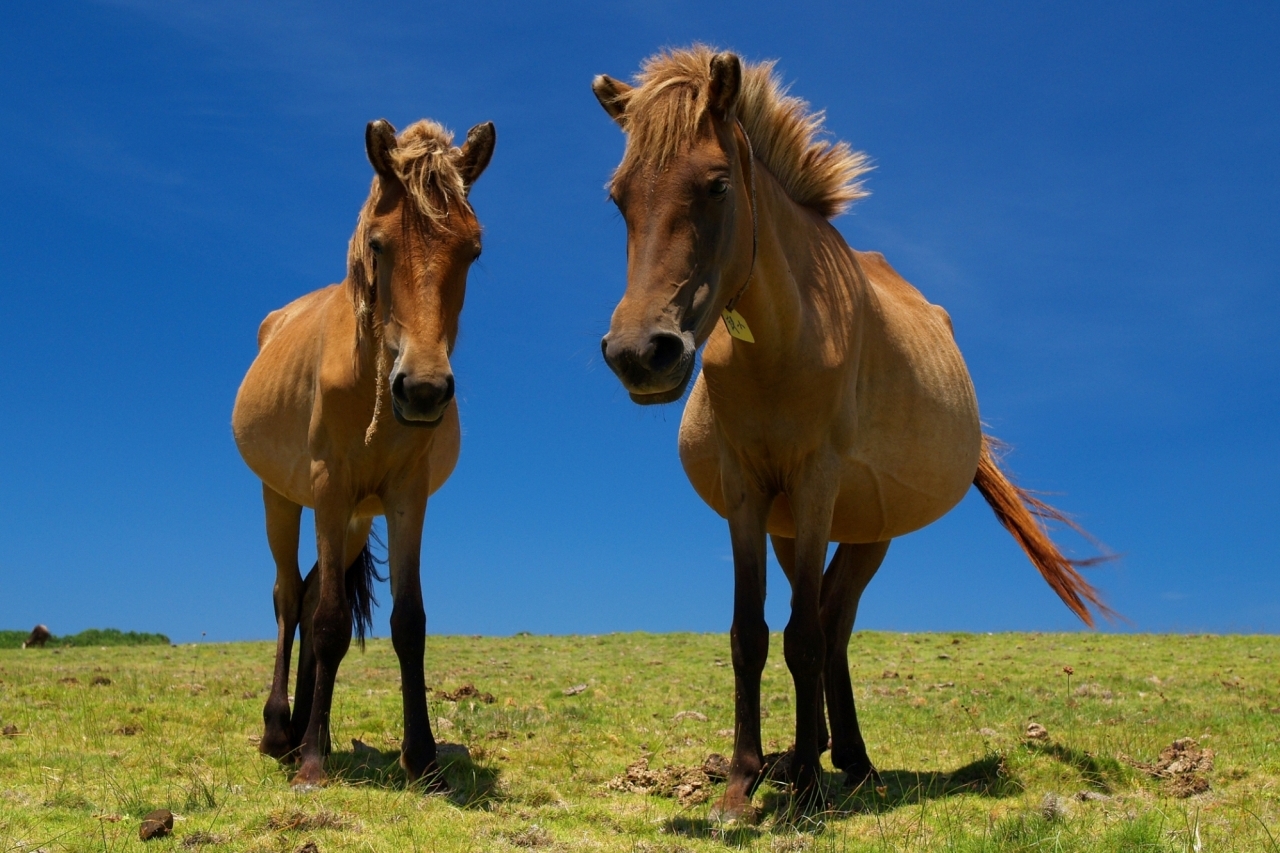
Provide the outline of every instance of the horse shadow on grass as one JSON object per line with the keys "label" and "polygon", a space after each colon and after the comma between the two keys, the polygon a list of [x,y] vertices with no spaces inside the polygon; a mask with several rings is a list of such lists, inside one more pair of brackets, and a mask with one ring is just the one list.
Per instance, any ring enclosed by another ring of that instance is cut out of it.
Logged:
{"label": "horse shadow on grass", "polygon": [[1123,778],[1126,771],[1123,765],[1116,759],[1102,758],[1091,753],[1058,743],[1025,743],[1023,748],[1034,754],[1052,758],[1075,769],[1090,788],[1105,795],[1113,793],[1115,782]]}
{"label": "horse shadow on grass", "polygon": [[[335,750],[328,756],[327,767],[334,780],[346,785],[368,785],[389,790],[418,790],[428,792],[421,782],[410,783],[399,761],[399,749],[383,750],[360,744],[349,750]],[[499,781],[500,773],[498,769],[476,764],[466,752],[442,749],[437,759],[443,777],[449,786],[448,800],[463,808],[490,810],[504,798]]]}
{"label": "horse shadow on grass", "polygon": [[821,783],[824,794],[821,802],[806,807],[798,804],[785,785],[763,783],[756,793],[760,803],[755,824],[723,826],[706,818],[683,814],[665,821],[665,832],[686,837],[715,839],[733,846],[743,846],[769,832],[783,827],[807,834],[820,834],[829,821],[864,814],[878,814],[936,799],[962,794],[972,794],[992,798],[1002,798],[1019,794],[1024,788],[1008,774],[1002,754],[990,753],[950,772],[898,770],[881,771],[879,786],[872,780],[856,788],[844,787],[844,773],[824,772]]}

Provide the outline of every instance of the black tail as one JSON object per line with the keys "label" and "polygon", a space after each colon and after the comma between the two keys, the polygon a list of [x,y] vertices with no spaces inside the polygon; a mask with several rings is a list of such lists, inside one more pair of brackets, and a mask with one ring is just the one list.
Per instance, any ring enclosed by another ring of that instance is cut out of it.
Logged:
{"label": "black tail", "polygon": [[[372,608],[378,604],[373,587],[374,582],[387,580],[377,573],[377,562],[367,543],[345,572],[346,595],[351,609],[353,631],[362,650],[365,645],[365,639],[372,627]],[[308,573],[304,581],[303,606],[314,608],[318,602],[319,588],[318,562]]]}

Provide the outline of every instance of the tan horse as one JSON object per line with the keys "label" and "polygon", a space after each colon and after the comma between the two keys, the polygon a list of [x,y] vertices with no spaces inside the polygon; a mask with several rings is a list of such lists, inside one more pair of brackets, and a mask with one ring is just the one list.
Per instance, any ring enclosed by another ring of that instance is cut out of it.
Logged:
{"label": "tan horse", "polygon": [[[824,701],[830,712],[832,761],[856,786],[875,773],[857,724],[846,653],[860,595],[885,556],[890,540],[932,523],[960,501],[975,483],[1054,589],[1080,618],[1092,622],[1085,601],[1103,609],[1096,594],[1048,538],[1035,516],[1061,517],[1011,484],[998,468],[981,430],[974,391],[945,310],[930,304],[878,254],[852,251],[829,221],[860,195],[863,155],[820,139],[822,117],[782,91],[769,63],[744,66],[735,55],[699,46],[647,59],[634,87],[602,75],[592,85],[601,104],[627,134],[627,148],[609,189],[628,226],[627,288],[602,342],[604,357],[638,404],[679,400],[694,372],[696,350],[705,343],[702,369],[684,410],[679,445],[681,460],[697,493],[728,521],[734,557],[735,595],[731,642],[736,684],[735,744],[728,786],[714,813],[727,819],[744,815],[762,771],[758,697],[769,640],[764,619],[766,532],[792,587],[792,614],[784,634],[784,656],[794,679],[797,709],[792,779],[798,793],[812,794],[827,741]],[[827,545],[841,543],[823,575]]]}
{"label": "tan horse", "polygon": [[[466,196],[490,160],[496,136],[491,122],[474,127],[461,149],[452,146],[452,136],[437,124],[421,120],[397,136],[389,123],[377,120],[366,127],[366,150],[376,174],[350,243],[346,280],[309,294],[268,315],[258,332],[259,353],[240,387],[233,415],[234,437],[247,464],[262,479],[268,539],[277,569],[274,597],[278,631],[275,668],[260,750],[281,759],[300,749],[296,786],[323,783],[334,678],[350,643],[354,619],[363,640],[373,567],[365,545],[374,516],[386,515],[393,608],[390,631],[401,669],[404,723],[401,762],[409,778],[438,783],[436,748],[427,715],[424,674],[425,618],[419,576],[420,547],[427,499],[453,471],[459,452],[460,432],[450,363],[470,265],[480,255],[480,226]],[[303,582],[296,559],[302,507],[314,508],[319,574],[318,602],[303,613]],[[294,631],[303,618],[296,704],[291,721],[287,687]]]}

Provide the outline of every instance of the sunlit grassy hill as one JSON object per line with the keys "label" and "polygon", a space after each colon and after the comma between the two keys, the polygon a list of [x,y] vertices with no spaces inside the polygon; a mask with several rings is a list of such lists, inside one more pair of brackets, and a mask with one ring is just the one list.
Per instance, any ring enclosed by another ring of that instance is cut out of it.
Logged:
{"label": "sunlit grassy hill", "polygon": [[[0,850],[138,850],[140,816],[164,806],[178,815],[172,836],[145,843],[148,850],[295,851],[311,841],[321,853],[349,850],[888,850],[1280,850],[1280,637],[858,633],[851,644],[852,673],[864,732],[884,789],[845,792],[829,772],[829,809],[794,815],[782,782],[761,784],[755,825],[722,828],[706,821],[710,803],[723,786],[700,770],[711,753],[731,753],[733,683],[726,636],[689,634],[490,638],[429,637],[427,666],[437,738],[469,748],[449,757],[450,798],[406,789],[395,761],[400,727],[398,669],[389,641],[375,640],[344,662],[334,707],[334,784],[310,795],[291,792],[287,769],[255,752],[274,648],[269,644],[49,648],[0,652]],[[762,689],[766,751],[789,747],[794,702],[777,635]],[[1161,752],[1183,737],[1182,753]],[[1045,732],[1028,738],[1032,722]]]}

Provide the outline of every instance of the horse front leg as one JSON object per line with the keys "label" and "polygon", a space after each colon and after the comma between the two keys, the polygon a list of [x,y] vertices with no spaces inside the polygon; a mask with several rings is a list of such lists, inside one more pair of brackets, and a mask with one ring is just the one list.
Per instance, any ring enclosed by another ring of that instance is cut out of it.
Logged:
{"label": "horse front leg", "polygon": [[288,685],[294,638],[300,615],[303,583],[297,560],[302,506],[285,498],[263,483],[263,495],[268,543],[276,566],[276,580],[272,591],[277,627],[277,641],[271,688],[263,710],[264,732],[259,745],[260,752],[280,760],[286,759],[296,745],[291,724]]}
{"label": "horse front leg", "polygon": [[404,731],[400,761],[410,781],[424,780],[429,790],[447,790],[436,763],[436,744],[428,719],[424,665],[426,620],[420,581],[420,551],[427,499],[426,488],[429,478],[422,475],[415,478],[407,490],[386,501],[390,573],[393,601],[391,620],[392,641],[399,662],[401,675]]}
{"label": "horse front leg", "polygon": [[736,465],[724,465],[722,478],[734,560],[734,606],[731,633],[731,645],[735,682],[735,742],[726,791],[711,810],[713,820],[731,821],[747,818],[751,812],[751,797],[764,769],[760,727],[760,683],[768,652],[769,638],[764,612],[766,589],[766,524],[773,497],[749,481]]}
{"label": "horse front leg", "polygon": [[831,722],[832,761],[836,768],[846,771],[846,785],[856,787],[870,778],[878,780],[878,774],[871,762],[858,723],[848,664],[848,646],[861,595],[881,564],[888,550],[889,541],[877,543],[839,546],[823,579],[821,610],[822,625],[827,645],[824,684]]}
{"label": "horse front leg", "polygon": [[300,746],[301,765],[293,781],[294,786],[323,785],[327,777],[324,767],[325,748],[329,740],[332,695],[338,668],[350,645],[352,632],[352,617],[345,587],[347,537],[352,508],[342,492],[331,483],[327,472],[322,468],[315,477],[317,500],[315,519],[320,585],[319,598],[312,619],[311,644],[315,659],[315,681],[310,718]]}
{"label": "horse front leg", "polygon": [[795,736],[791,778],[796,796],[804,802],[820,794],[820,736],[822,708],[822,687],[826,656],[826,646],[820,612],[823,573],[837,489],[834,466],[817,464],[788,493],[796,526],[794,569],[791,579],[791,617],[784,631],[784,656],[795,686],[796,704]]}

